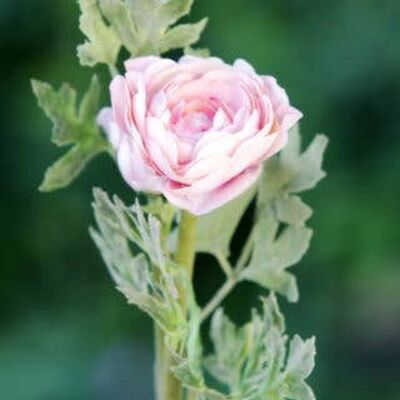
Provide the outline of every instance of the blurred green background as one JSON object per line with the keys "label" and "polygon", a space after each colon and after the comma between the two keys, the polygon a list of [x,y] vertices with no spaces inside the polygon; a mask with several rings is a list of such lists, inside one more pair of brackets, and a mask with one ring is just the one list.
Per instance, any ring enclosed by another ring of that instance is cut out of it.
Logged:
{"label": "blurred green background", "polygon": [[[197,0],[192,20],[208,14],[210,22],[202,41],[212,52],[230,62],[239,56],[248,59],[259,71],[277,76],[290,95],[293,103],[305,113],[302,128],[306,142],[317,132],[326,132],[331,140],[325,166],[330,176],[305,198],[315,209],[312,225],[316,232],[310,252],[294,270],[299,280],[301,299],[299,304],[289,305],[282,299],[290,333],[299,332],[302,336],[316,335],[319,350],[317,368],[310,381],[319,399],[330,400],[398,400],[400,396],[400,226],[399,208],[400,188],[400,6],[398,0],[338,0],[334,1],[300,0]],[[0,0],[1,133],[1,169],[0,368],[0,398],[10,400],[130,399],[147,400],[152,399],[152,330],[150,320],[128,305],[116,291],[86,230],[91,222],[91,186],[98,185],[129,198],[129,193],[112,162],[106,157],[98,158],[70,189],[50,195],[38,194],[37,187],[45,169],[60,153],[49,143],[50,125],[38,107],[31,92],[29,78],[34,77],[58,84],[67,80],[77,87],[87,87],[92,71],[79,67],[75,54],[75,45],[83,40],[78,28],[78,8],[74,0]],[[223,279],[211,259],[200,256],[194,281],[203,304]],[[227,300],[228,313],[238,321],[245,321],[260,292],[255,286],[241,286]],[[101,67],[99,73],[108,79]],[[108,96],[104,89],[104,104]]]}

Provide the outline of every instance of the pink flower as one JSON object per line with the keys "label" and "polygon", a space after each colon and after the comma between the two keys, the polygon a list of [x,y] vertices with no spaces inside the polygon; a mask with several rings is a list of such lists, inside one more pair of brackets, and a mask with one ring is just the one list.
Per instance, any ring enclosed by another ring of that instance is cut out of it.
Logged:
{"label": "pink flower", "polygon": [[106,131],[117,153],[118,165],[125,180],[134,190],[163,194],[172,204],[198,215],[205,214],[237,197],[256,181],[262,171],[262,162],[275,154],[285,146],[289,130],[303,116],[298,110],[290,106],[288,96],[272,76],[258,76],[253,67],[243,60],[238,60],[231,66],[216,58],[201,58],[185,56],[177,62],[153,56],[133,59],[126,62],[126,76],[117,76],[110,85],[112,108],[104,108],[99,115],[99,123]]}

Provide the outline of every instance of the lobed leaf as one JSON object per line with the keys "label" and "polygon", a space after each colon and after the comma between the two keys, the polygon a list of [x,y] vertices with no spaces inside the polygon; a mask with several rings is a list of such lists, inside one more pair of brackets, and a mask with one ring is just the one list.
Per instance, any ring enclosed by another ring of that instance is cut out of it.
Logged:
{"label": "lobed leaf", "polygon": [[49,84],[33,80],[32,84],[33,90],[38,100],[39,105],[44,111],[53,124],[52,140],[57,146],[74,145],[71,149],[52,166],[46,172],[44,180],[39,189],[48,192],[68,186],[80,173],[88,163],[92,159],[97,155],[108,150],[108,144],[102,136],[96,123],[96,116],[98,108],[100,87],[97,78],[93,77],[90,87],[84,96],[78,109],[76,92],[69,85],[65,84],[56,92]]}
{"label": "lobed leaf", "polygon": [[75,142],[81,133],[78,128],[78,123],[76,115],[76,92],[67,84],[63,84],[59,90],[60,91],[55,91],[48,83],[32,80],[32,85],[33,91],[37,98],[39,105],[43,110],[48,118],[52,121],[53,125],[52,136],[51,141],[59,146],[71,144]]}
{"label": "lobed leaf", "polygon": [[313,392],[304,381],[312,371],[314,364],[315,348],[314,339],[303,341],[299,336],[295,336],[290,342],[288,350],[283,317],[278,307],[275,296],[271,294],[269,298],[263,300],[263,314],[253,313],[252,320],[241,328],[236,328],[220,309],[213,317],[211,336],[214,347],[214,352],[206,361],[205,367],[212,376],[227,387],[226,397],[234,399],[253,400],[278,399],[307,400],[314,398]]}
{"label": "lobed leaf", "polygon": [[190,24],[182,24],[172,28],[169,30],[162,36],[160,44],[160,53],[164,53],[170,50],[189,47],[199,41],[201,34],[206,26],[208,19],[204,17],[202,20],[196,23]]}
{"label": "lobed leaf", "polygon": [[241,273],[242,279],[250,280],[266,288],[279,293],[287,297],[289,301],[296,302],[299,296],[295,277],[286,269],[298,263],[307,251],[312,235],[312,230],[304,225],[312,214],[312,210],[297,196],[292,195],[292,193],[312,188],[324,175],[321,167],[323,155],[327,142],[322,136],[316,138],[305,152],[301,153],[301,140],[297,126],[289,135],[289,143],[280,155],[268,161],[265,166],[259,185],[254,233],[253,253],[249,265]]}
{"label": "lobed leaf", "polygon": [[189,13],[194,0],[125,0],[127,5],[130,9],[136,25],[138,29],[151,34],[152,32],[156,31],[161,33],[165,33],[169,26],[173,25],[175,23],[182,17]]}
{"label": "lobed leaf", "polygon": [[174,25],[180,18],[188,14],[194,0],[171,0],[167,1],[157,0],[79,0],[82,14],[80,20],[81,31],[85,34],[87,41],[78,47],[78,55],[83,65],[94,66],[98,63],[104,63],[113,68],[116,62],[121,46],[125,47],[133,57],[151,55],[159,55],[173,49],[185,48],[197,42],[207,22],[207,18],[192,24]]}
{"label": "lobed leaf", "polygon": [[298,128],[295,128],[290,134],[290,138],[288,146],[281,152],[280,160],[284,168],[288,170],[290,174],[290,179],[287,183],[286,192],[297,193],[314,188],[318,182],[326,176],[326,173],[323,171],[322,166],[323,156],[328,143],[327,137],[323,135],[317,135],[307,149],[301,154],[301,137]]}
{"label": "lobed leaf", "polygon": [[104,20],[99,8],[98,0],[78,0],[81,11],[80,22],[80,30],[83,32],[87,39],[84,43],[78,46],[78,56],[82,65],[88,66],[92,67],[99,63],[103,63],[111,66],[115,64],[121,45],[121,40],[117,35],[113,27],[107,25]]}
{"label": "lobed leaf", "polygon": [[247,268],[242,271],[242,278],[256,283],[286,296],[289,300],[294,302],[298,300],[298,292],[295,277],[291,274],[284,270],[298,261],[305,252],[307,248],[310,235],[309,233],[303,236],[301,231],[297,231],[292,228],[288,228],[280,237],[275,238],[279,227],[279,222],[274,218],[272,206],[259,211],[255,228],[253,254],[250,262]]}
{"label": "lobed leaf", "polygon": [[126,2],[119,0],[99,0],[100,9],[107,20],[108,20],[114,31],[118,36],[122,44],[130,53],[135,54],[137,50],[137,45],[141,40],[132,18]]}
{"label": "lobed leaf", "polygon": [[313,212],[311,208],[307,205],[297,196],[290,196],[284,195],[279,198],[274,202],[274,206],[276,214],[277,219],[281,222],[291,225],[298,226],[303,226],[307,220],[311,217]]}
{"label": "lobed leaf", "polygon": [[296,334],[290,343],[289,355],[288,356],[286,373],[294,379],[306,379],[311,373],[314,368],[315,348],[315,340],[314,338],[304,341]]}
{"label": "lobed leaf", "polygon": [[103,144],[96,144],[88,143],[86,144],[77,144],[62,157],[46,170],[44,179],[39,188],[40,191],[45,192],[51,192],[68,186],[76,179],[86,166],[95,156],[104,151],[104,147]]}
{"label": "lobed leaf", "polygon": [[224,314],[222,309],[218,309],[215,313],[211,321],[210,336],[214,345],[214,354],[208,357],[205,362],[205,366],[209,373],[218,379],[219,382],[230,388],[234,391],[237,380],[241,372],[246,354],[246,350],[245,331],[237,328]]}
{"label": "lobed leaf", "polygon": [[[151,215],[146,215],[138,203],[131,207],[126,206],[121,200],[116,197],[112,200],[101,189],[94,189],[95,200],[93,204],[98,230],[91,228],[90,233],[99,249],[111,275],[120,291],[125,295],[129,303],[134,304],[147,313],[156,321],[166,334],[171,348],[175,348],[186,336],[187,325],[185,314],[179,302],[177,286],[185,278],[182,274],[167,257],[162,250],[160,234],[161,224]],[[142,253],[137,254],[139,248]]]}

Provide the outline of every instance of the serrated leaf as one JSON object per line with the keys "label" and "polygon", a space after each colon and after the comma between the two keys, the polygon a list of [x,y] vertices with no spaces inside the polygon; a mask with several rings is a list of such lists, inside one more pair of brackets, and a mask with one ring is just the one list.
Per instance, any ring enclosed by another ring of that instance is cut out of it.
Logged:
{"label": "serrated leaf", "polygon": [[81,144],[77,144],[62,157],[58,160],[50,167],[46,171],[44,179],[39,188],[40,191],[45,192],[49,192],[63,188],[67,186],[76,179],[83,170],[90,160],[100,153],[104,151],[104,147],[102,145],[99,147],[90,143],[86,145]]}
{"label": "serrated leaf", "polygon": [[311,373],[314,368],[315,362],[314,360],[315,356],[315,339],[313,338],[304,341],[296,334],[291,341],[289,351],[286,370],[286,374],[290,375],[291,378],[300,379],[304,379],[308,377]]}
{"label": "serrated leaf", "polygon": [[84,34],[88,40],[83,44],[78,46],[78,55],[82,65],[93,67],[98,63],[103,63],[111,66],[115,64],[121,46],[121,42],[114,29],[106,24],[99,9],[97,0],[78,0],[81,11],[80,22],[80,29]]}
{"label": "serrated leaf", "polygon": [[199,218],[198,230],[196,248],[198,252],[203,252],[215,255],[220,253],[226,257],[228,256],[230,252],[229,248],[231,240],[237,226],[250,203],[254,197],[257,188],[254,186],[245,193],[233,201],[211,213]]}
{"label": "serrated leaf", "polygon": [[167,26],[164,22],[163,26],[154,26],[154,23],[159,22],[161,10],[164,5],[164,2],[159,0],[126,0],[126,3],[131,13],[134,23],[138,30],[141,34],[148,33],[155,30],[155,32],[165,30]]}
{"label": "serrated leaf", "polygon": [[32,80],[32,85],[33,91],[37,98],[39,105],[43,110],[48,118],[52,121],[53,125],[52,136],[51,141],[59,146],[67,145],[72,143],[78,139],[80,133],[77,128],[78,122],[76,116],[76,92],[67,84],[63,84],[59,90],[60,91],[55,91],[48,83]]}
{"label": "serrated leaf", "polygon": [[241,328],[236,328],[220,310],[215,314],[212,321],[212,339],[214,347],[214,354],[206,359],[206,367],[213,377],[227,386],[227,398],[249,400],[282,399],[309,400],[313,397],[303,397],[313,393],[304,381],[311,371],[313,366],[313,356],[315,352],[313,339],[305,341],[296,336],[290,341],[289,352],[287,348],[287,338],[284,332],[284,321],[275,297],[273,293],[269,298],[263,300],[263,311],[261,315],[254,311],[252,316],[252,320]]}
{"label": "serrated leaf", "polygon": [[143,34],[146,33],[150,36],[165,33],[167,29],[182,17],[188,14],[194,1],[192,0],[172,0],[168,1],[152,0],[125,0],[127,5],[130,10],[136,26]]}
{"label": "serrated leaf", "polygon": [[206,24],[206,18],[197,23],[179,25],[172,27],[180,18],[188,14],[194,1],[192,0],[171,0],[167,1],[155,0],[124,0],[130,11],[133,23],[137,31],[137,38],[134,49],[130,52],[136,56],[140,55],[161,54],[172,49],[183,48],[191,45],[197,42]]}
{"label": "serrated leaf", "polygon": [[277,198],[274,202],[274,207],[276,211],[277,219],[282,222],[288,224],[298,226],[303,226],[308,219],[312,216],[312,209],[307,205],[297,196],[286,196],[288,195]]}
{"label": "serrated leaf", "polygon": [[80,104],[78,112],[78,120],[82,126],[89,130],[98,131],[96,120],[97,115],[99,110],[100,90],[100,84],[98,79],[96,75],[94,75],[88,90],[84,95]]}
{"label": "serrated leaf", "polygon": [[288,268],[299,262],[307,250],[312,236],[312,230],[304,226],[313,211],[298,197],[289,193],[313,187],[323,175],[321,167],[323,152],[326,146],[326,140],[317,137],[305,152],[301,154],[301,141],[297,126],[289,133],[289,143],[280,155],[270,160],[266,163],[258,191],[256,217],[254,232],[253,251],[249,266],[241,272],[242,278],[255,282],[266,288],[277,292],[287,297],[289,301],[298,301],[298,291],[295,277],[286,270]]}
{"label": "serrated leaf", "polygon": [[128,7],[124,1],[120,0],[99,0],[100,8],[104,16],[109,22],[122,43],[130,53],[135,54],[137,50],[137,46],[141,39],[135,26]]}
{"label": "serrated leaf", "polygon": [[269,252],[267,262],[272,269],[282,270],[291,266],[299,262],[306,252],[309,246],[312,234],[311,229],[305,227],[293,226],[288,226],[279,236],[274,242]]}
{"label": "serrated leaf", "polygon": [[316,352],[315,347],[315,339],[313,338],[304,341],[296,334],[290,342],[284,381],[285,379],[286,386],[285,395],[289,398],[295,400],[316,400],[312,390],[304,381],[311,373],[315,365],[315,356]]}
{"label": "serrated leaf", "polygon": [[81,8],[80,28],[87,38],[86,42],[78,47],[78,55],[83,65],[93,66],[99,63],[106,63],[112,68],[115,64],[122,44],[134,57],[151,55],[159,55],[170,50],[189,46],[197,42],[208,20],[204,19],[196,23],[173,26],[179,19],[189,13],[193,0],[171,0],[167,1],[157,0],[78,0]]}
{"label": "serrated leaf", "polygon": [[297,193],[311,189],[316,186],[317,183],[327,175],[322,169],[323,156],[328,143],[327,137],[323,135],[317,135],[313,141],[303,153],[301,153],[301,137],[297,128],[290,133],[290,139],[289,144],[281,153],[280,159],[283,166],[285,168],[289,171],[291,176],[286,188],[287,192]]}
{"label": "serrated leaf", "polygon": [[304,382],[293,382],[292,384],[288,385],[287,389],[284,392],[284,399],[297,400],[315,400],[315,396],[313,390]]}
{"label": "serrated leaf", "polygon": [[251,268],[246,271],[243,275],[244,279],[251,281],[287,297],[290,302],[297,302],[299,298],[299,294],[295,276],[287,271],[281,270],[260,270]]}
{"label": "serrated leaf", "polygon": [[100,89],[98,79],[94,77],[88,90],[84,96],[78,110],[76,102],[77,98],[76,93],[69,85],[65,84],[56,92],[49,84],[37,81],[32,81],[32,87],[41,108],[53,123],[52,141],[58,146],[75,145],[47,171],[44,180],[39,189],[43,191],[51,191],[62,188],[70,184],[80,173],[89,161],[97,155],[108,150],[108,145],[106,141],[101,135],[96,122]]}
{"label": "serrated leaf", "polygon": [[290,301],[294,302],[298,300],[298,290],[294,276],[284,270],[299,260],[307,249],[310,237],[310,233],[303,234],[304,232],[293,227],[288,227],[279,238],[275,238],[278,231],[279,223],[274,214],[271,204],[258,211],[258,216],[255,228],[253,254],[250,263],[247,268],[243,270],[242,275],[243,279],[249,280],[259,284],[267,288],[286,296]]}
{"label": "serrated leaf", "polygon": [[182,24],[172,28],[166,32],[161,39],[160,46],[160,52],[163,53],[173,49],[184,48],[190,46],[198,41],[206,25],[208,20],[207,18],[203,18],[202,20],[197,23],[187,24]]}
{"label": "serrated leaf", "polygon": [[[136,305],[151,316],[159,325],[167,336],[169,345],[174,349],[186,337],[188,329],[184,312],[179,301],[177,287],[184,278],[182,274],[166,256],[161,249],[160,224],[154,217],[145,214],[137,202],[133,207],[128,207],[115,196],[113,202],[101,189],[94,189],[95,204],[93,204],[98,230],[91,229],[90,233],[99,249],[108,268],[118,288],[126,297],[129,302]],[[132,251],[132,244],[143,251],[138,256]]]}
{"label": "serrated leaf", "polygon": [[219,380],[219,382],[233,389],[237,383],[238,376],[243,366],[245,354],[246,343],[244,334],[244,330],[240,330],[226,317],[221,308],[214,313],[211,323],[210,332],[210,336],[214,346],[214,354],[206,359],[205,366],[209,373]]}

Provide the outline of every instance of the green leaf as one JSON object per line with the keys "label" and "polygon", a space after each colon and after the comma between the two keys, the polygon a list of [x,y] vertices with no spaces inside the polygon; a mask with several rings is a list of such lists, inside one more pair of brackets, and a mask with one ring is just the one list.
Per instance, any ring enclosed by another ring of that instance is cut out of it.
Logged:
{"label": "green leaf", "polygon": [[[163,0],[125,0],[132,13],[136,27],[144,32],[150,32],[155,31],[163,33],[167,30],[167,28],[177,22],[182,17],[189,13],[193,3],[193,0],[171,0],[167,1]],[[159,25],[154,25],[155,22]]]}
{"label": "green leaf", "polygon": [[[187,326],[185,313],[180,304],[177,286],[184,284],[185,276],[164,253],[161,247],[161,240],[160,233],[161,225],[157,219],[150,215],[146,215],[138,203],[131,207],[126,206],[121,200],[116,197],[112,201],[107,194],[99,189],[94,189],[95,200],[93,204],[98,230],[91,228],[90,233],[99,249],[108,268],[118,288],[126,297],[129,303],[134,304],[147,313],[158,323],[168,337],[168,342],[171,348],[176,348],[187,335]],[[136,255],[140,248],[141,253]]]}
{"label": "green leaf", "polygon": [[133,55],[161,54],[170,50],[189,46],[198,41],[203,30],[207,22],[207,18],[196,23],[179,25],[172,27],[180,18],[188,14],[194,1],[192,0],[171,0],[167,1],[153,0],[124,0],[131,13],[134,25],[137,31],[137,39],[135,43],[135,48],[129,49]]}
{"label": "green leaf", "polygon": [[298,263],[306,252],[312,235],[312,230],[304,227],[288,226],[283,232],[273,243],[268,255],[267,263],[268,263],[271,269],[282,270]]}
{"label": "green leaf", "polygon": [[229,247],[232,237],[239,222],[254,196],[256,192],[256,187],[254,186],[241,196],[215,211],[200,218],[198,227],[197,244],[196,244],[198,252],[203,252],[212,254],[216,256],[220,253],[227,258],[230,252]]}
{"label": "green leaf", "polygon": [[43,181],[39,188],[40,191],[45,192],[50,192],[68,186],[83,170],[89,161],[104,150],[103,146],[98,147],[94,145],[90,144],[85,145],[77,144],[62,157],[51,166],[47,170]]}
{"label": "green leaf", "polygon": [[290,377],[297,380],[305,379],[309,376],[314,368],[315,364],[314,357],[315,359],[315,339],[313,338],[304,341],[296,334],[291,341],[287,363],[286,374],[291,376]]}
{"label": "green leaf", "polygon": [[111,66],[115,64],[121,45],[121,41],[115,32],[114,29],[106,24],[99,9],[97,0],[78,0],[81,11],[80,22],[80,30],[83,32],[87,39],[84,44],[78,45],[78,56],[82,65],[93,67],[98,63],[103,63]]}
{"label": "green leaf", "polygon": [[299,261],[308,247],[311,235],[311,231],[302,227],[298,228],[290,226],[277,238],[279,223],[274,214],[273,208],[270,204],[269,207],[264,207],[258,211],[258,216],[255,228],[253,254],[250,263],[247,268],[243,270],[242,275],[244,279],[252,281],[286,296],[289,300],[294,302],[298,300],[298,290],[294,276],[284,270]]}
{"label": "green leaf", "polygon": [[180,18],[188,14],[194,0],[79,0],[81,10],[80,25],[81,31],[85,34],[87,41],[78,47],[78,54],[82,65],[93,66],[100,62],[107,64],[111,67],[115,66],[121,45],[122,45],[135,57],[153,54],[158,55],[173,49],[188,47],[198,41],[207,21],[206,19],[192,24],[174,25]]}
{"label": "green leaf", "polygon": [[301,137],[298,128],[290,132],[290,138],[288,146],[281,152],[280,160],[284,168],[288,170],[291,176],[286,189],[288,192],[297,193],[314,188],[318,182],[326,176],[326,174],[322,169],[323,156],[328,143],[327,137],[323,135],[317,135],[307,149],[301,154]]}
{"label": "green leaf", "polygon": [[304,381],[311,373],[315,365],[315,356],[316,352],[315,347],[315,339],[313,338],[304,341],[296,334],[290,343],[284,380],[286,385],[285,395],[289,398],[295,400],[316,400],[312,390]]}
{"label": "green leaf", "polygon": [[130,53],[135,54],[137,50],[137,45],[141,40],[133,21],[127,4],[121,0],[99,0],[100,8],[103,14],[110,24],[122,43]]}
{"label": "green leaf", "polygon": [[276,212],[277,219],[281,222],[297,226],[303,226],[308,219],[312,216],[312,209],[307,205],[297,196],[283,196],[275,200],[274,204]]}
{"label": "green leaf", "polygon": [[238,376],[240,376],[246,356],[246,350],[245,331],[236,327],[224,314],[222,309],[218,309],[214,314],[211,323],[210,334],[214,347],[214,354],[206,359],[205,366],[209,373],[216,378],[221,383],[234,390],[237,383]]}
{"label": "green leaf", "polygon": [[206,48],[197,48],[195,49],[190,46],[189,46],[184,49],[184,54],[198,57],[206,58],[210,56],[210,50]]}
{"label": "green leaf", "polygon": [[52,142],[59,146],[71,144],[75,142],[82,133],[78,128],[79,122],[78,124],[76,113],[76,92],[67,84],[62,85],[59,91],[55,91],[49,84],[40,81],[32,80],[32,88],[38,100],[39,105],[43,110],[48,118],[52,121],[53,125],[52,138],[51,137]]}
{"label": "green leaf", "polygon": [[160,52],[163,53],[173,49],[184,48],[190,46],[198,41],[206,25],[208,20],[207,18],[203,18],[202,20],[197,23],[189,24],[182,24],[170,29],[161,39],[160,48]]}
{"label": "green leaf", "polygon": [[98,110],[99,94],[100,87],[97,78],[93,77],[91,84],[82,100],[79,108],[77,108],[77,98],[76,93],[69,85],[65,84],[56,92],[49,84],[33,80],[32,84],[33,90],[38,100],[39,105],[44,111],[53,124],[52,140],[57,146],[74,145],[70,150],[51,167],[47,170],[44,181],[40,187],[42,191],[51,191],[62,188],[70,184],[79,174],[91,159],[97,155],[108,150],[108,144],[102,136],[96,123],[96,115]]}
{"label": "green leaf", "polygon": [[313,231],[304,225],[312,214],[312,210],[297,196],[293,196],[289,193],[305,190],[314,186],[324,175],[321,168],[323,153],[326,147],[326,140],[321,136],[317,137],[305,152],[301,154],[301,139],[297,127],[289,133],[289,143],[279,156],[273,158],[266,163],[262,177],[260,181],[257,200],[256,220],[254,231],[253,253],[248,267],[241,272],[242,279],[250,280],[266,288],[279,293],[287,297],[289,301],[296,302],[299,296],[295,277],[286,270],[288,268],[299,262],[308,249]]}
{"label": "green leaf", "polygon": [[211,336],[214,347],[214,353],[206,359],[205,366],[209,373],[217,380],[225,385],[228,398],[248,400],[281,399],[304,400],[313,400],[313,392],[304,381],[312,371],[314,364],[315,347],[313,338],[305,341],[296,335],[292,340],[287,351],[287,337],[284,332],[285,328],[284,320],[275,297],[272,293],[269,298],[263,300],[263,311],[261,315],[254,311],[251,321],[240,328],[236,328],[230,320],[219,310],[213,317],[211,329]]}
{"label": "green leaf", "polygon": [[284,393],[285,398],[293,400],[315,400],[315,396],[313,390],[304,382],[292,382],[294,383],[290,383]]}

